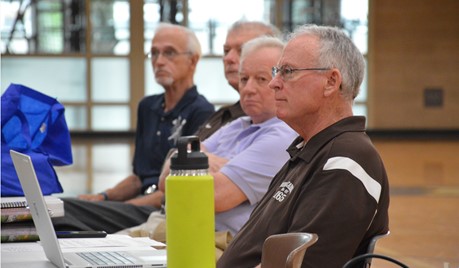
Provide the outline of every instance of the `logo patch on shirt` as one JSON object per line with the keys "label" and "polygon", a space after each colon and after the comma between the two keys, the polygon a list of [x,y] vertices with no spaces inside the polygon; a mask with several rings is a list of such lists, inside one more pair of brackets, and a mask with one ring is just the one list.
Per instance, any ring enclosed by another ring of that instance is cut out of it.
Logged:
{"label": "logo patch on shirt", "polygon": [[279,186],[279,190],[273,195],[273,198],[279,202],[281,202],[293,191],[294,187],[294,186],[291,182],[287,181],[289,182],[284,182]]}
{"label": "logo patch on shirt", "polygon": [[183,135],[182,134],[183,127],[186,123],[188,121],[180,116],[179,117],[175,119],[172,122],[172,126],[173,124],[171,131],[172,134],[168,137],[168,140],[173,140],[173,143],[176,144],[179,137]]}

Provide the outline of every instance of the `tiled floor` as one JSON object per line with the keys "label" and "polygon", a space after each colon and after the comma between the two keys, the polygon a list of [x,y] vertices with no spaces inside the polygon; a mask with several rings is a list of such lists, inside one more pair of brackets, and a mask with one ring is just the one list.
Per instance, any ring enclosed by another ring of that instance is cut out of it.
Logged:
{"label": "tiled floor", "polygon": [[[387,169],[391,185],[390,226],[391,234],[377,243],[375,252],[392,257],[406,264],[410,267],[421,268],[459,268],[459,140],[453,141],[427,141],[423,140],[411,141],[385,140],[373,140],[376,146],[380,152]],[[70,167],[63,167],[56,169],[65,190],[64,196],[73,196],[79,193],[92,192],[98,192],[113,185],[130,173],[130,166],[132,150],[129,141],[122,140],[103,142],[98,141],[94,143],[74,139],[74,165]],[[375,259],[372,268],[398,267],[387,262]]]}

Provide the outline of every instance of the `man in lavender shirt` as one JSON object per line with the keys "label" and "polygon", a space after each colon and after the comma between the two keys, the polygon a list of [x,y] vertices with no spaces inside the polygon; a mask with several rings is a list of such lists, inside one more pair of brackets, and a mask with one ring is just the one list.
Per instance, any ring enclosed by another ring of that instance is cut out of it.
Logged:
{"label": "man in lavender shirt", "polygon": [[[248,219],[252,210],[266,192],[273,177],[289,157],[286,148],[298,134],[275,116],[276,112],[274,93],[267,85],[271,80],[271,68],[276,65],[283,48],[283,44],[279,39],[271,37],[260,37],[247,42],[242,49],[239,73],[239,86],[241,107],[248,116],[242,117],[221,128],[203,142],[201,148],[209,157],[209,171],[214,178],[215,194],[216,231],[230,231],[234,236]],[[166,170],[161,177],[160,190],[164,190],[164,179],[168,172]]]}
{"label": "man in lavender shirt", "polygon": [[216,172],[211,172],[215,179],[216,187],[215,191],[216,223],[216,230],[228,230],[234,235],[248,219],[254,207],[265,193],[273,177],[281,167],[281,161],[287,158],[286,146],[296,135],[292,130],[276,117],[267,120],[261,123],[252,123],[250,117],[242,117],[216,133],[203,142],[204,150],[229,160]]}

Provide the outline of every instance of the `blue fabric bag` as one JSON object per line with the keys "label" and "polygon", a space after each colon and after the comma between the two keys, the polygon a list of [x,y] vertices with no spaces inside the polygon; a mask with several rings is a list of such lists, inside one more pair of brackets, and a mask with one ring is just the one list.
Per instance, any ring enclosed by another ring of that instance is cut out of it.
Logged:
{"label": "blue fabric bag", "polygon": [[63,189],[54,170],[53,166],[60,166],[72,164],[73,160],[72,157],[70,136],[64,115],[64,106],[55,99],[25,86],[16,84],[11,84],[1,97],[1,196],[24,196],[23,192],[11,159],[9,151],[11,149],[30,155],[44,196],[54,193],[62,193]]}

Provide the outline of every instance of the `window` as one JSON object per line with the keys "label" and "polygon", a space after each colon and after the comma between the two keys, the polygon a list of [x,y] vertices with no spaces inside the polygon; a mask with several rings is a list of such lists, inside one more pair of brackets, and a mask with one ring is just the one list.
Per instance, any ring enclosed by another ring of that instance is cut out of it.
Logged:
{"label": "window", "polygon": [[[66,106],[66,118],[71,131],[90,131],[105,130],[126,131],[132,129],[130,105],[129,65],[130,43],[130,3],[126,0],[99,0],[87,1],[83,0],[61,1],[52,0],[22,1],[0,1],[2,29],[1,37],[2,67],[2,93],[10,83],[23,84],[56,98]],[[107,112],[115,116],[107,120]],[[86,7],[87,2],[89,6],[88,15]]]}
{"label": "window", "polygon": [[[227,2],[202,0],[183,0],[171,1],[149,0],[142,1],[134,0],[69,0],[65,1],[51,0],[0,0],[1,43],[0,48],[2,55],[1,66],[2,70],[1,83],[3,92],[10,83],[24,84],[57,98],[65,105],[68,124],[72,131],[126,131],[134,129],[137,103],[145,94],[162,93],[162,88],[155,83],[150,61],[144,57],[149,49],[154,30],[160,20],[186,24],[195,31],[201,43],[204,55],[199,64],[195,79],[199,91],[217,106],[234,102],[239,96],[227,83],[223,72],[222,49],[228,27],[235,21],[240,19],[268,21],[281,27],[283,31],[290,31],[300,24],[311,23],[339,25],[345,29],[365,55],[367,51],[367,32],[368,0],[360,0],[358,4],[349,0],[291,0],[287,1],[263,0],[235,0]],[[366,114],[367,92],[365,79],[354,109],[356,114]],[[138,19],[140,11],[143,15]]]}

